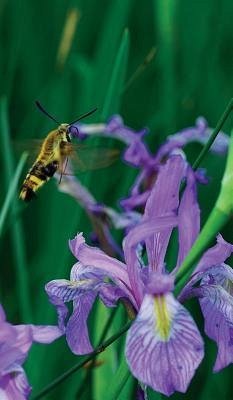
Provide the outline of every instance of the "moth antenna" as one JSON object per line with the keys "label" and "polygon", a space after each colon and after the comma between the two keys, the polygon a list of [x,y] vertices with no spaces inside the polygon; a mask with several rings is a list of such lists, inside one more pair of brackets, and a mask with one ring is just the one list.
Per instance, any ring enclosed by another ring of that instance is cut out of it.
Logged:
{"label": "moth antenna", "polygon": [[38,109],[43,113],[49,118],[55,122],[59,125],[60,125],[60,122],[59,122],[45,110],[41,104],[37,99],[35,102],[35,103]]}
{"label": "moth antenna", "polygon": [[90,115],[97,111],[97,108],[94,108],[94,109],[82,115],[77,119],[70,123],[69,125],[71,125],[79,121],[84,118],[85,118]]}

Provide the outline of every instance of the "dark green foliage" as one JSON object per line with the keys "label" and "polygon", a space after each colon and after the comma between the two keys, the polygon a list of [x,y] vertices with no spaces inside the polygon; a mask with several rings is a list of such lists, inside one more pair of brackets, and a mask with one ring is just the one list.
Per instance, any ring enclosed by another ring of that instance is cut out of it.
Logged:
{"label": "dark green foliage", "polygon": [[[169,135],[187,126],[194,125],[196,117],[203,115],[213,127],[233,94],[233,39],[232,30],[233,2],[229,0],[166,0],[149,0],[145,2],[133,0],[57,0],[51,1],[7,0],[0,3],[0,36],[1,156],[1,186],[0,201],[3,206],[19,157],[13,158],[13,141],[37,138],[43,139],[49,130],[54,129],[54,124],[35,108],[34,100],[39,99],[48,111],[62,122],[68,122],[92,108],[98,107],[98,111],[87,120],[93,122],[104,121],[113,113],[121,113],[126,124],[138,130],[147,125],[152,130],[147,140],[152,152]],[[52,279],[69,277],[70,270],[75,261],[68,248],[68,240],[82,230],[88,239],[91,227],[88,218],[73,199],[57,191],[55,183],[50,181],[40,192],[37,200],[25,206],[16,198],[7,217],[1,238],[2,271],[1,275],[0,300],[6,311],[9,320],[13,323],[29,322],[38,324],[55,323],[56,318],[54,309],[48,302],[44,289],[45,283]],[[63,338],[49,346],[34,345],[26,365],[30,382],[36,392],[79,360],[72,354]],[[227,400],[232,398],[232,367],[214,375],[211,372],[216,352],[215,346],[208,341],[206,348],[206,357],[187,394],[175,394],[172,399],[216,399]],[[135,170],[118,162],[108,169],[84,174],[81,179],[100,201],[116,208],[118,200],[126,195],[135,175]],[[123,338],[98,357],[104,364],[92,371],[86,391],[80,399],[93,400],[104,399],[110,383],[117,377],[125,378],[125,371],[116,372],[120,361],[119,354],[123,354],[124,342]],[[218,194],[225,158],[208,155],[203,163],[212,178],[209,187],[201,187],[199,196],[204,221]],[[79,12],[80,16],[66,60],[63,64],[56,59],[67,15],[73,7]],[[47,400],[58,399],[74,400],[85,376],[85,371],[81,370],[48,395]],[[90,325],[93,342],[97,344],[109,312],[101,305],[97,304],[91,316]],[[156,56],[124,92],[124,87],[153,46],[157,49]],[[135,391],[134,381],[131,377],[119,395],[119,399],[130,399]],[[116,332],[126,322],[123,307],[117,315],[109,334]],[[188,159],[194,160],[202,148],[195,145],[188,148]],[[89,139],[90,144],[97,141],[104,146],[120,146],[105,139]],[[226,239],[233,241],[231,226],[223,232]],[[160,399],[164,397],[150,391],[148,399]],[[228,133],[232,125],[232,116],[225,126]],[[173,256],[169,254],[168,258],[171,266]],[[116,393],[118,387],[112,387],[112,392]]]}

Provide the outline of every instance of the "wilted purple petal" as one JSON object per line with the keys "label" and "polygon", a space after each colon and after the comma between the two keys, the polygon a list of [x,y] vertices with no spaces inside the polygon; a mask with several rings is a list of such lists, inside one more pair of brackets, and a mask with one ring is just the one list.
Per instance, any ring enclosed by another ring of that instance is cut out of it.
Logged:
{"label": "wilted purple petal", "polygon": [[178,222],[179,244],[179,252],[177,262],[177,267],[173,272],[177,271],[177,269],[181,264],[191,248],[193,244],[196,239],[200,229],[200,211],[197,199],[196,187],[195,176],[191,168],[188,168],[187,177],[187,184],[181,200],[179,209],[178,214]]}
{"label": "wilted purple petal", "polygon": [[141,167],[146,168],[144,167],[149,167],[153,160],[152,156],[146,146],[141,140],[141,138],[139,135],[138,139],[133,141],[128,147],[124,154],[124,160],[133,165],[137,167]]}
{"label": "wilted purple petal", "polygon": [[137,207],[139,207],[145,204],[148,199],[151,192],[151,190],[146,190],[146,191],[137,195],[134,195],[130,197],[120,200],[120,203],[123,208],[127,211],[127,210],[131,210]]}
{"label": "wilted purple petal", "polygon": [[73,303],[73,312],[67,323],[66,330],[66,334],[67,342],[72,352],[79,355],[84,354],[90,353],[93,349],[89,339],[88,329],[87,324],[87,319],[97,294],[93,292],[89,292],[84,295],[79,296]]}
{"label": "wilted purple petal", "polygon": [[[179,204],[179,190],[181,181],[185,174],[186,164],[181,156],[174,156],[169,159],[165,165],[161,166],[156,182],[147,201],[144,215],[144,219],[157,217],[172,216],[176,215]],[[168,228],[154,235],[146,240],[147,253],[150,267],[154,271],[162,272],[164,259],[167,247],[173,227]]]}
{"label": "wilted purple petal", "polygon": [[[209,139],[211,135],[213,130],[209,128],[205,119],[199,116],[196,121],[196,126],[192,127],[186,128],[179,132],[168,137],[166,141],[159,149],[156,155],[155,161],[159,164],[163,158],[167,156],[176,148],[182,148],[189,143],[194,142],[198,142],[205,145]],[[224,132],[220,132],[211,147],[210,151],[220,154],[226,153],[228,148],[229,142],[229,138]]]}
{"label": "wilted purple petal", "polygon": [[133,375],[142,382],[150,386],[155,390],[160,392],[168,396],[176,391],[185,392],[193,376],[203,357],[203,342],[195,323],[190,315],[183,306],[179,304],[172,294],[170,293],[162,296],[145,295],[144,299],[137,317],[128,333],[126,343],[126,357]]}

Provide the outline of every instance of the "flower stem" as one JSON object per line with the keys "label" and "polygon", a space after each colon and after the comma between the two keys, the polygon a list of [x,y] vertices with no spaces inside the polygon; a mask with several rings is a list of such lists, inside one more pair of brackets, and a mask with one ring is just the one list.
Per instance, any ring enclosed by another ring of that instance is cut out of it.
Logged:
{"label": "flower stem", "polygon": [[43,389],[35,396],[31,400],[36,400],[40,399],[46,395],[58,385],[61,383],[75,372],[81,368],[88,362],[95,358],[98,354],[102,352],[115,341],[129,329],[133,321],[129,321],[124,327],[115,334],[108,339],[97,347],[96,349],[81,361],[68,370],[57,378]]}

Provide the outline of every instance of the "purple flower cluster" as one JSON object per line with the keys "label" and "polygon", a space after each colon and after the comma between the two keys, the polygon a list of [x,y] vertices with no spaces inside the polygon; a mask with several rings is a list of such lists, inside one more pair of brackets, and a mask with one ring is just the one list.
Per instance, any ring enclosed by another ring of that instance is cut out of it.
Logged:
{"label": "purple flower cluster", "polygon": [[[166,395],[170,395],[176,391],[185,392],[204,355],[204,342],[193,318],[181,303],[188,298],[194,296],[198,297],[205,320],[205,333],[218,344],[218,355],[215,366],[216,371],[233,362],[232,341],[232,327],[233,321],[231,284],[233,275],[229,267],[224,263],[233,250],[233,246],[225,241],[219,235],[217,245],[207,251],[202,257],[195,272],[177,300],[173,294],[175,275],[198,235],[200,227],[200,213],[196,192],[196,176],[182,155],[171,153],[165,162],[156,165],[157,177],[148,194],[143,214],[139,222],[128,230],[123,242],[124,262],[111,257],[98,248],[88,246],[80,232],[70,243],[70,249],[78,261],[72,268],[70,280],[59,279],[50,282],[45,286],[50,300],[57,308],[59,327],[66,335],[68,345],[75,354],[84,354],[92,351],[87,325],[87,319],[95,299],[99,297],[107,307],[113,307],[121,297],[126,299],[134,309],[136,317],[127,335],[125,354],[131,372],[141,382]],[[169,274],[164,261],[171,234],[174,228],[178,230],[179,250],[176,265],[171,266],[173,271]],[[73,301],[73,310],[70,315],[65,302]],[[185,190],[180,198],[180,183],[185,180],[186,184]],[[146,248],[146,259],[142,254],[142,248]]]}
{"label": "purple flower cluster", "polygon": [[[33,343],[49,343],[64,334],[73,353],[78,354],[87,354],[93,350],[88,331],[87,321],[94,302],[98,298],[108,307],[115,307],[120,299],[124,299],[124,304],[129,304],[135,316],[127,335],[125,353],[130,370],[139,381],[168,396],[176,391],[185,392],[204,356],[204,344],[203,339],[193,318],[183,305],[184,301],[192,297],[198,298],[205,321],[205,333],[218,344],[218,352],[213,371],[218,371],[233,362],[233,274],[231,268],[224,263],[233,251],[233,246],[225,241],[219,234],[217,244],[204,253],[191,278],[176,299],[174,292],[176,274],[199,234],[200,228],[200,209],[197,201],[196,182],[207,183],[204,171],[194,172],[186,160],[183,148],[188,142],[195,141],[205,144],[210,136],[211,130],[203,118],[199,118],[194,127],[188,128],[169,137],[155,154],[151,154],[143,140],[147,130],[136,132],[124,125],[120,116],[113,116],[107,124],[79,125],[75,132],[82,136],[98,134],[121,140],[127,145],[123,158],[127,163],[139,169],[139,173],[131,189],[128,197],[121,201],[123,212],[118,212],[103,204],[98,203],[89,191],[74,176],[64,175],[58,189],[73,196],[86,211],[94,225],[98,227],[98,247],[89,246],[80,232],[70,243],[70,248],[77,261],[72,268],[69,279],[58,279],[47,283],[46,289],[50,302],[56,307],[58,318],[58,326],[13,325],[6,322],[4,310],[0,305],[0,398],[11,400],[28,398],[31,389],[22,366]],[[179,249],[176,264],[167,266],[165,262],[165,257],[173,229],[177,229]],[[222,131],[212,146],[212,151],[219,153],[227,152],[228,138]],[[115,242],[110,231],[110,221],[114,228],[123,230],[124,238],[121,247]],[[73,303],[72,313],[67,306],[68,301]],[[180,186],[185,182],[185,189],[180,194]]]}

